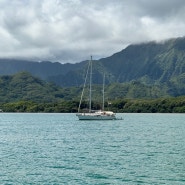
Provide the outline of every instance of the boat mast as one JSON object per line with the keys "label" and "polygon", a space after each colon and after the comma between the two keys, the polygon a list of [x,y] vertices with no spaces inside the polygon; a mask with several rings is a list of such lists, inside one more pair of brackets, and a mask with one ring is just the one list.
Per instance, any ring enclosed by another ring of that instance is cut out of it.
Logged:
{"label": "boat mast", "polygon": [[91,112],[91,108],[92,104],[91,106],[92,96],[92,57],[91,55],[90,66],[90,81],[89,94],[89,112]]}
{"label": "boat mast", "polygon": [[104,111],[104,93],[105,81],[105,73],[103,76],[103,87],[102,91],[103,97],[102,107],[102,111]]}
{"label": "boat mast", "polygon": [[81,105],[84,92],[85,88],[88,75],[89,71],[90,64],[90,60],[89,62],[86,74],[84,83],[82,92],[79,105],[78,110],[78,114],[80,111],[80,109]]}

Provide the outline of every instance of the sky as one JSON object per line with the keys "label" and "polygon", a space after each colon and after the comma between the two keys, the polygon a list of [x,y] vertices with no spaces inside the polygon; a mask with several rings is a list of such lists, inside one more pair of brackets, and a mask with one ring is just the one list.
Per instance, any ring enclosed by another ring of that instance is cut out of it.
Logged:
{"label": "sky", "polygon": [[83,61],[89,59],[91,55],[96,59],[107,57],[122,50],[126,47],[131,44],[141,43],[151,41],[162,41],[171,38],[181,37],[185,36],[185,0],[0,0],[0,58],[26,59],[30,60],[39,61],[45,60],[49,61],[65,63],[74,63]]}

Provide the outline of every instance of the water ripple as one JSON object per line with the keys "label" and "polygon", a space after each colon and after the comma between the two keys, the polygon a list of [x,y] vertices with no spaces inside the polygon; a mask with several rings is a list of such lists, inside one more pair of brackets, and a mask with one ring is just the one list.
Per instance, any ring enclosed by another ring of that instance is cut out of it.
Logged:
{"label": "water ripple", "polygon": [[0,116],[0,172],[0,184],[83,184],[111,184],[120,185],[125,184],[130,185],[147,184],[162,184],[185,185],[185,128],[184,126],[185,114],[124,114],[124,120],[112,121],[107,122],[103,121],[90,122],[86,121],[81,122],[77,120],[74,114],[10,114],[2,113]]}

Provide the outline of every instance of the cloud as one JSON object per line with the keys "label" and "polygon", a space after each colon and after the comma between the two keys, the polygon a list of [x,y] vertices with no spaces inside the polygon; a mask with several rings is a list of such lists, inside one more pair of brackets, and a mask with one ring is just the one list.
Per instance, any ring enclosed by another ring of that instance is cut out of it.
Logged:
{"label": "cloud", "polygon": [[129,44],[153,40],[161,40],[173,37],[185,36],[185,0],[157,0],[153,1],[143,0],[92,0],[30,0],[17,0],[11,1],[1,0],[0,3],[0,58],[26,58],[34,60],[47,60],[64,62],[79,62],[88,59],[92,54],[96,59],[110,55],[121,50]]}

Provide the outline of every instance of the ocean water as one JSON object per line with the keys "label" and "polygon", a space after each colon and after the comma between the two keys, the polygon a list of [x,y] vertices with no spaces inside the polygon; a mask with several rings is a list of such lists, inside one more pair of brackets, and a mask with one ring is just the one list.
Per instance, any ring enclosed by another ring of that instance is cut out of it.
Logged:
{"label": "ocean water", "polygon": [[79,121],[74,114],[50,114],[0,113],[0,184],[4,185],[37,184],[55,184],[84,185],[88,184],[93,185],[105,184],[116,185],[137,185],[142,184],[151,185],[159,185],[163,184],[172,185],[185,185],[185,114],[117,114],[125,118],[123,120],[105,121]]}

